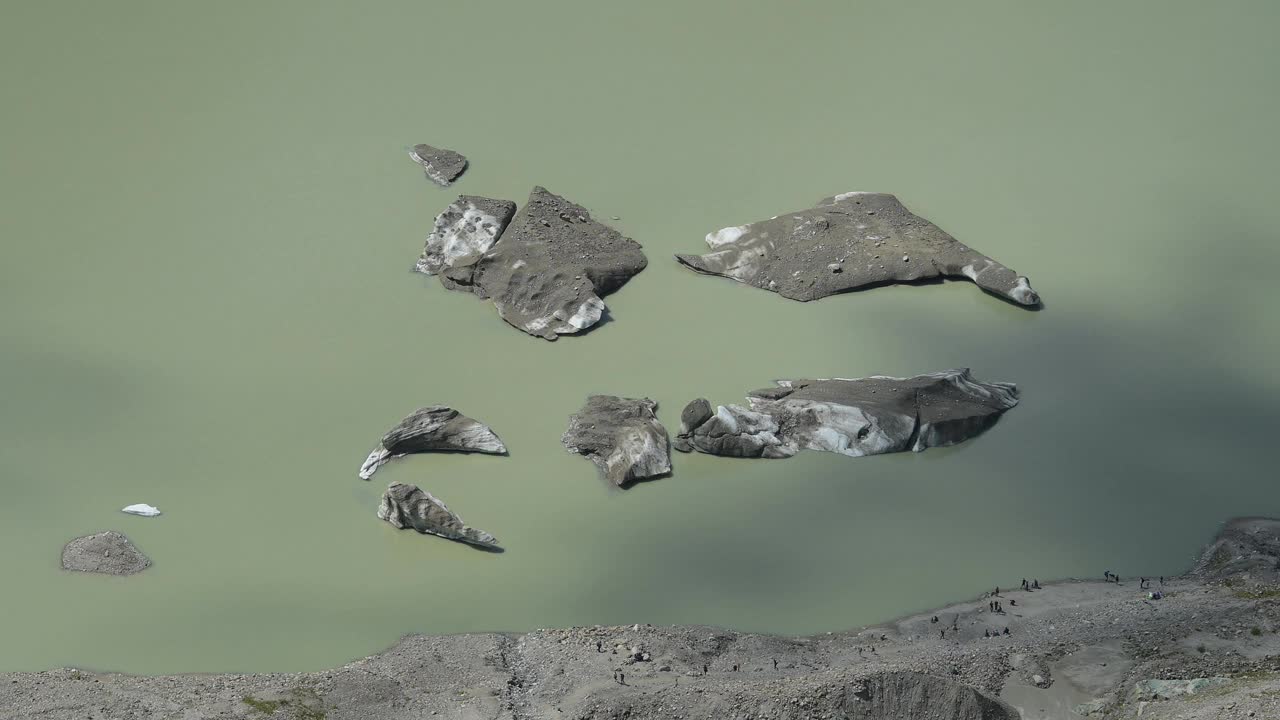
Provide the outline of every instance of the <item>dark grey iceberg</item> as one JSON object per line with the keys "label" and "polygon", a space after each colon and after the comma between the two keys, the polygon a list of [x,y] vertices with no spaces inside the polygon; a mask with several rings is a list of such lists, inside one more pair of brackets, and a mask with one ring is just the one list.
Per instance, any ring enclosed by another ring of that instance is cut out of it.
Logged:
{"label": "dark grey iceberg", "polygon": [[598,466],[606,480],[620,488],[635,482],[663,476],[671,472],[670,443],[668,433],[655,414],[657,403],[647,398],[637,399],[603,395],[591,395],[581,410],[571,416],[569,428],[562,437],[563,444],[569,451],[585,456]]}
{"label": "dark grey iceberg", "polygon": [[90,535],[76,538],[66,544],[62,552],[61,565],[66,570],[122,576],[136,574],[151,566],[151,560],[133,545],[125,535],[114,531],[105,531]]}
{"label": "dark grey iceberg", "polygon": [[392,458],[414,453],[437,451],[473,452],[492,454],[506,454],[505,445],[489,427],[445,405],[423,407],[411,414],[386,433],[379,444],[369,455],[358,472],[361,479],[369,480],[376,470]]}
{"label": "dark grey iceberg", "polygon": [[963,244],[932,223],[910,212],[893,194],[852,192],[822,199],[814,208],[779,215],[756,223],[725,228],[705,236],[712,251],[704,255],[675,255],[679,262],[700,273],[726,277],[800,301],[809,301],[861,288],[893,283],[921,281],[942,277],[970,279],[986,291],[1024,306],[1039,306],[1040,298],[1023,276]]}
{"label": "dark grey iceberg", "polygon": [[648,265],[640,244],[592,218],[587,210],[538,186],[534,188],[526,204],[491,248],[473,261],[457,260],[440,274],[442,283],[451,289],[471,291],[482,298],[491,298],[503,320],[526,333],[554,341],[561,334],[577,333],[598,323],[607,307],[601,298],[617,290]]}
{"label": "dark grey iceberg", "polygon": [[1018,389],[1011,383],[986,383],[974,380],[966,368],[903,378],[880,376],[856,379],[779,380],[776,387],[753,391],[748,396],[749,408],[733,405],[714,408],[701,397],[685,407],[675,449],[735,457],[785,458],[805,449],[835,452],[853,457],[950,445],[975,437],[994,425],[1003,413],[1018,403]]}
{"label": "dark grey iceberg", "polygon": [[427,177],[434,182],[442,186],[448,186],[466,170],[469,161],[462,155],[452,150],[436,148],[425,144],[417,144],[410,152],[410,157],[422,167]]}
{"label": "dark grey iceberg", "polygon": [[457,264],[465,265],[475,262],[495,244],[506,228],[516,211],[516,204],[512,201],[475,196],[462,195],[435,218],[433,230],[426,240],[424,249],[414,268],[416,272],[433,275]]}
{"label": "dark grey iceberg", "polygon": [[379,518],[400,529],[411,528],[423,534],[429,534],[486,548],[498,548],[498,541],[488,533],[469,527],[441,501],[416,486],[392,482],[384,493],[377,512]]}

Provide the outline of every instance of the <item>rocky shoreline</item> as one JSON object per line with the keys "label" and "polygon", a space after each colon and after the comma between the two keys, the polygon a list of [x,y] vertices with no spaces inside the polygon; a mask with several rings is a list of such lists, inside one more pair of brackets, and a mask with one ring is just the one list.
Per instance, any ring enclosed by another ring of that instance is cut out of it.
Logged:
{"label": "rocky shoreline", "polygon": [[126,718],[293,718],[304,720],[447,718],[569,719],[624,718],[887,718],[957,719],[1117,717],[1172,718],[1280,718],[1280,519],[1242,518],[1229,522],[1192,571],[1179,578],[1102,580],[1072,580],[1045,584],[1039,589],[994,589],[989,595],[865,628],[806,637],[772,636],[707,627],[602,626],[529,632],[407,637],[388,651],[327,671],[296,674],[136,676],[69,669],[0,675],[0,718]]}

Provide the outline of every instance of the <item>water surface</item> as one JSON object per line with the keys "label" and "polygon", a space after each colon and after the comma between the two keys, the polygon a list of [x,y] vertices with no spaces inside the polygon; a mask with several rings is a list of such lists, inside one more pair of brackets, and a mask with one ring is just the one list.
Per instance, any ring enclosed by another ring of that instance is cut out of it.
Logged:
{"label": "water surface", "polygon": [[[534,3],[13,3],[0,26],[0,198],[0,378],[0,639],[0,671],[69,665],[140,672],[314,670],[382,649],[406,632],[447,633],[603,623],[710,623],[757,631],[806,633],[852,627],[1032,577],[1179,572],[1226,516],[1280,512],[1271,447],[1280,414],[1277,351],[1280,107],[1275,3],[665,2],[617,4],[551,0]],[[650,396],[672,429],[684,403],[700,394],[724,404],[776,378],[916,373],[967,366],[981,379],[1018,382],[1024,402],[983,438],[956,448],[855,460],[817,452],[778,462],[677,455],[674,477],[621,493],[605,488],[588,461],[564,452],[558,438],[587,393]],[[680,268],[670,255],[700,250],[706,231],[776,215],[846,190],[888,191],[966,243],[1028,275],[1048,306],[1029,313],[960,283],[884,288],[803,304]],[[459,191],[522,201],[535,183],[580,203],[644,245],[651,266],[608,301],[613,320],[586,336],[545,343],[503,325],[490,306],[409,272],[433,218]],[[380,433],[418,405],[448,403],[496,428],[511,457],[419,456],[389,465],[367,484],[355,472]],[[373,517],[381,489],[393,479],[422,485],[508,548],[498,556],[392,528]],[[132,579],[74,575],[58,569],[59,548],[72,537],[104,529],[125,531],[156,565]],[[452,190],[432,187],[404,151],[418,141],[461,150],[473,167]],[[157,520],[123,516],[117,509],[141,501],[165,510]]]}

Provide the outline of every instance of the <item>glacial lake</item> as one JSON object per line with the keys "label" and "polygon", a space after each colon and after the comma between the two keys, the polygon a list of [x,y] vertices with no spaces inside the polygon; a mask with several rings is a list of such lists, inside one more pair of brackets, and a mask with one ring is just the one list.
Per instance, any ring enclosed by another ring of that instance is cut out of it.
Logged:
{"label": "glacial lake", "polygon": [[[1179,573],[1228,516],[1280,513],[1272,432],[1280,428],[1279,327],[1280,185],[1277,3],[601,2],[10,3],[1,26],[0,229],[0,671],[70,666],[141,673],[312,670],[385,649],[403,635],[618,623],[697,623],[792,635],[851,628],[1032,578]],[[857,459],[813,452],[777,462],[676,455],[674,476],[619,493],[559,443],[569,416],[591,392],[652,397],[672,433],[684,404],[699,395],[725,405],[778,378],[912,374],[958,367],[1021,387],[1023,402],[986,435],[954,448]],[[875,289],[804,304],[679,267],[673,253],[702,251],[706,232],[812,206],[820,197],[851,190],[894,192],[910,209],[1032,280],[1046,307],[1028,312],[961,282]],[[650,266],[607,301],[612,319],[586,336],[543,342],[504,325],[490,305],[409,272],[435,217],[459,192],[523,201],[536,183],[575,201],[644,246]],[[417,406],[446,403],[494,427],[511,456],[420,455],[389,464],[367,483],[355,471],[382,433]],[[393,528],[373,515],[390,480],[419,484],[505,546],[499,555]],[[155,565],[128,579],[62,572],[58,555],[68,539],[107,528],[125,532]],[[472,167],[451,189],[430,185],[405,151],[419,141],[463,151]],[[154,520],[119,513],[139,501],[162,508]]]}

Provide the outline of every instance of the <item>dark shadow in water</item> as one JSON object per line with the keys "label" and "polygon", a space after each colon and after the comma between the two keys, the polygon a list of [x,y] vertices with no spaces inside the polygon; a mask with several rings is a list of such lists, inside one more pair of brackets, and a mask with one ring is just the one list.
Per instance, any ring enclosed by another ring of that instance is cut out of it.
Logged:
{"label": "dark shadow in water", "polygon": [[[648,485],[654,482],[670,478],[674,475],[673,470],[665,473],[651,477],[637,480],[633,480],[625,483],[620,486],[616,486],[616,489],[623,491],[631,490],[637,488]],[[605,481],[607,485],[613,485]]]}

